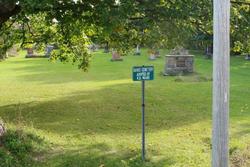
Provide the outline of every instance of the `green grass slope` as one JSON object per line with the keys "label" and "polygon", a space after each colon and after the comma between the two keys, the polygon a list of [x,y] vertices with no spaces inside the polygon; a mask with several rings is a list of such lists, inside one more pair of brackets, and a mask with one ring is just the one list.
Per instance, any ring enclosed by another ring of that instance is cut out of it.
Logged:
{"label": "green grass slope", "polygon": [[[52,63],[45,59],[26,59],[22,56],[9,59],[0,63],[0,115],[7,123],[10,128],[21,128],[30,133],[34,133],[42,137],[52,145],[47,153],[37,158],[41,161],[41,166],[104,167],[169,167],[191,166],[196,167],[210,167],[211,141],[211,88],[212,60],[204,59],[202,55],[196,54],[195,59],[195,74],[182,77],[163,77],[161,73],[164,67],[164,56],[154,61],[149,61],[144,50],[142,56],[125,56],[123,62],[110,62],[111,55],[100,52],[95,53],[89,70],[86,74],[70,64]],[[230,152],[232,165],[249,166],[250,130],[250,62],[240,57],[232,57],[231,62],[231,89],[230,122]],[[146,136],[147,162],[144,163],[140,161],[141,132],[140,128],[141,122],[140,104],[141,100],[141,82],[132,82],[131,75],[132,67],[138,65],[155,65],[155,80],[146,82]]]}

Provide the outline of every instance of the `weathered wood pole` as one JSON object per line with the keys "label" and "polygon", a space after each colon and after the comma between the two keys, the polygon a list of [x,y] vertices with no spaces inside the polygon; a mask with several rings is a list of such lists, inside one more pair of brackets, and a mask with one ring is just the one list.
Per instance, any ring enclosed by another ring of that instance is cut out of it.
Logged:
{"label": "weathered wood pole", "polygon": [[229,96],[230,58],[230,0],[214,0],[214,10],[213,21],[214,37],[213,46],[214,50],[213,59],[213,121],[212,144],[212,167],[229,167],[229,152],[228,145],[229,139],[228,135],[229,123]]}

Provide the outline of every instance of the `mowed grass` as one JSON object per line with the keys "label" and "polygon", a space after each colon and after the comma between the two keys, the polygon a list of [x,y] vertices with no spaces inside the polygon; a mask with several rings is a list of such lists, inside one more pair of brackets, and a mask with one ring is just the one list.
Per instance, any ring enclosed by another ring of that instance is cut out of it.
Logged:
{"label": "mowed grass", "polygon": [[[12,58],[0,63],[0,116],[6,121],[9,128],[20,128],[43,137],[49,144],[47,152],[37,157],[41,162],[41,166],[76,167],[163,167],[206,167],[211,166],[211,124],[212,60],[205,59],[200,53],[195,53],[195,74],[183,77],[165,77],[161,75],[164,67],[164,56],[154,61],[149,61],[145,49],[142,56],[125,56],[123,62],[110,62],[111,55],[100,52],[95,53],[88,73],[83,72],[70,64],[52,63],[45,59],[26,59],[22,56]],[[230,156],[232,165],[249,166],[250,134],[250,62],[245,60],[241,57],[232,57],[231,62],[230,138]],[[147,159],[146,163],[140,160],[141,136],[141,83],[132,81],[131,77],[132,67],[138,65],[155,65],[155,80],[146,82],[146,139]],[[162,56],[167,52],[163,51]]]}

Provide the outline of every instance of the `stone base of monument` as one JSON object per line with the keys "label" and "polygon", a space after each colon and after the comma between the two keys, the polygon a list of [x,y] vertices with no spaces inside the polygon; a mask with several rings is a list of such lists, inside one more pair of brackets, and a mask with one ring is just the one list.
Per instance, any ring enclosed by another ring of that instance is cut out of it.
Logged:
{"label": "stone base of monument", "polygon": [[32,54],[34,55],[28,55],[28,54],[24,57],[27,58],[49,58],[47,56],[43,55],[36,55]]}
{"label": "stone base of monument", "polygon": [[110,61],[114,62],[117,61],[123,61],[123,59],[121,58],[117,59],[111,59]]}
{"label": "stone base of monument", "polygon": [[140,56],[142,54],[140,52],[136,52],[135,51],[134,56]]}
{"label": "stone base of monument", "polygon": [[165,66],[163,74],[166,76],[171,75],[181,75],[189,73],[193,73],[194,71],[193,65],[194,63],[194,56],[192,55],[166,55],[165,58],[166,58],[165,62]]}

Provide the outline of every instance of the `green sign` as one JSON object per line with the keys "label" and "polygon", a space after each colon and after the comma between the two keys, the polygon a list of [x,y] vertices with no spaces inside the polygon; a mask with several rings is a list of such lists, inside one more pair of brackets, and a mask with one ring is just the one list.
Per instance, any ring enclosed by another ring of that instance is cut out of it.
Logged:
{"label": "green sign", "polygon": [[136,81],[151,80],[155,79],[154,78],[154,67],[152,66],[136,66],[134,67],[133,68],[133,80]]}

